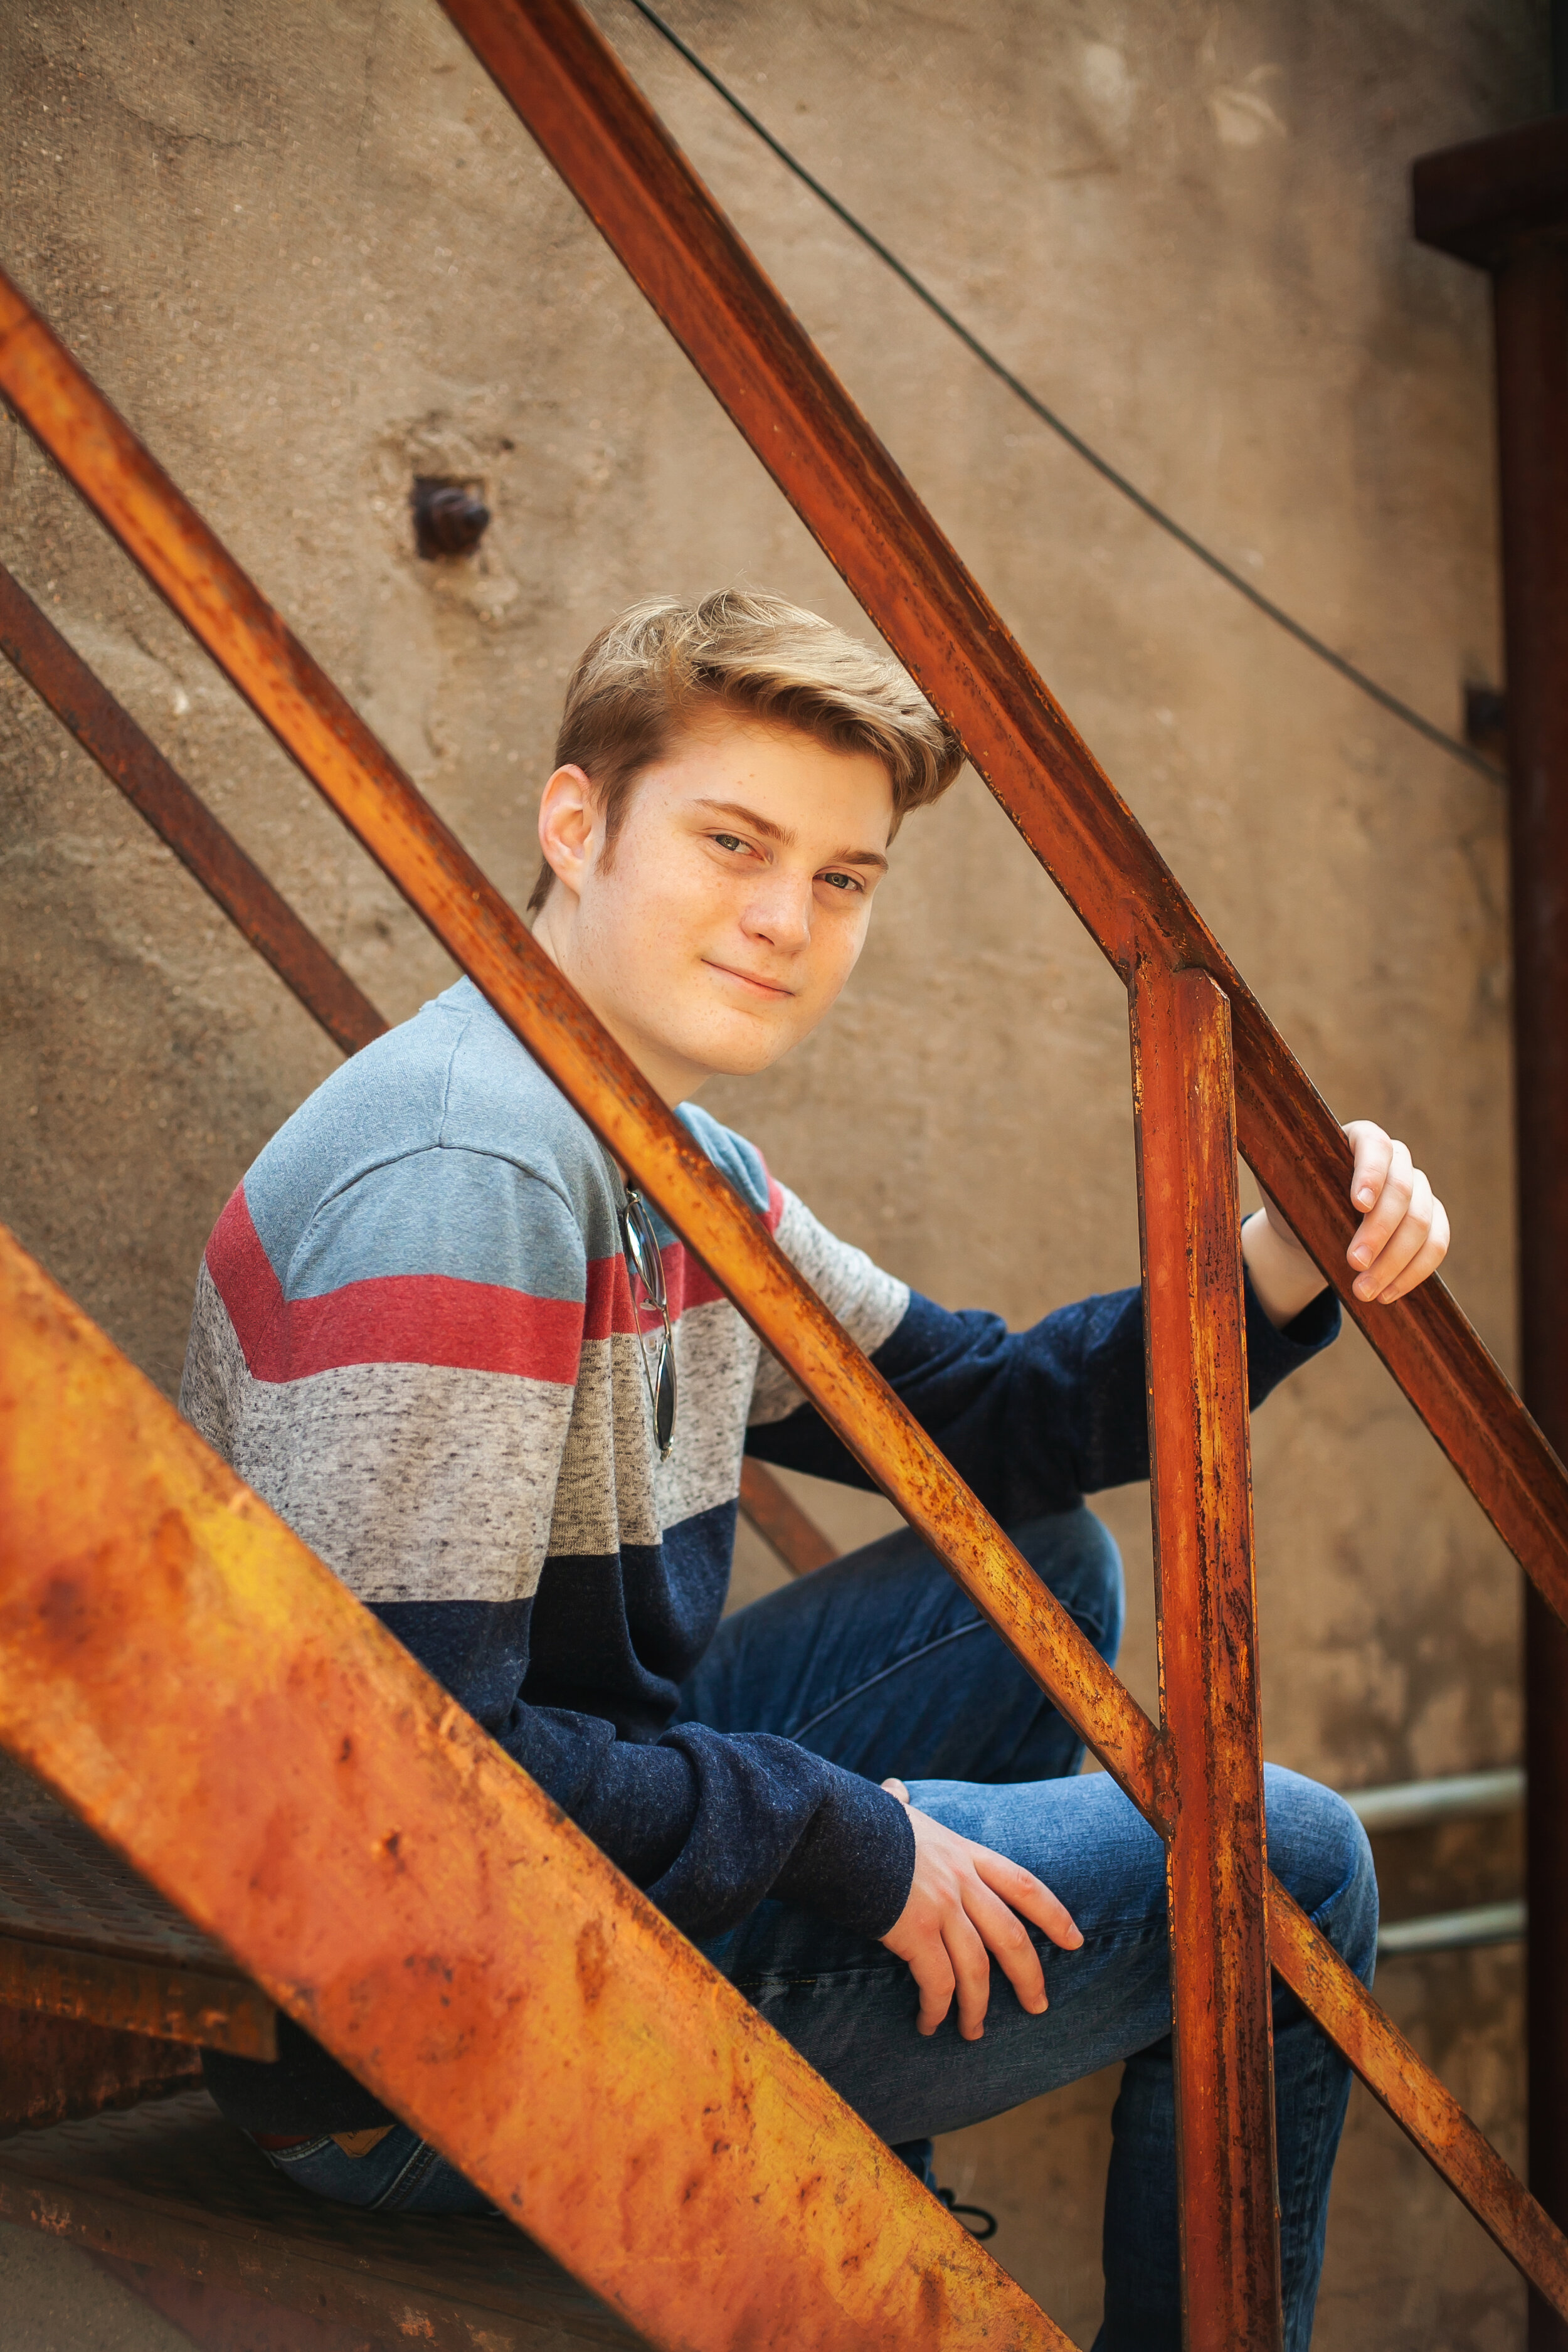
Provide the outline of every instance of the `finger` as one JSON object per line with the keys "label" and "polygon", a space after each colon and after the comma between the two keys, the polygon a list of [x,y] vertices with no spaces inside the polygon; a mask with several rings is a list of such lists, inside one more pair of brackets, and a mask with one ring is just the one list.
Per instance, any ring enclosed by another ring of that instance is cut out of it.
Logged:
{"label": "finger", "polygon": [[1082,1947],[1083,1936],[1067,1908],[1047,1886],[1022,1866],[989,1849],[979,1848],[974,1856],[976,1871],[985,1885],[1014,1910],[1040,1927],[1058,1948],[1072,1951]]}
{"label": "finger", "polygon": [[1370,1267],[1409,1211],[1414,1171],[1408,1148],[1396,1140],[1392,1145],[1387,1171],[1374,1207],[1363,1218],[1347,1251],[1350,1263],[1359,1269]]}
{"label": "finger", "polygon": [[964,1898],[968,1915],[984,1943],[1010,1982],[1021,2006],[1030,2015],[1043,2014],[1048,2005],[1042,1964],[1027,1928],[1018,1913],[991,1892],[978,1877]]}
{"label": "finger", "polygon": [[1357,1120],[1347,1123],[1343,1130],[1352,1145],[1354,1159],[1351,1186],[1351,1202],[1358,1210],[1366,1211],[1375,1206],[1389,1170],[1394,1144],[1385,1132],[1373,1121]]}
{"label": "finger", "polygon": [[1353,1286],[1357,1296],[1368,1301],[1378,1297],[1426,1244],[1431,1226],[1434,1198],[1428,1180],[1422,1171],[1413,1169],[1409,1206],[1406,1214]]}
{"label": "finger", "polygon": [[922,2037],[933,2034],[948,2014],[955,1987],[954,1973],[945,1943],[937,1930],[921,1937],[918,1949],[907,1961],[921,1995],[916,2027]]}
{"label": "finger", "polygon": [[906,1784],[900,1779],[889,1778],[881,1782],[880,1787],[907,1807],[910,1806],[912,1801]]}
{"label": "finger", "polygon": [[1407,1295],[1427,1278],[1442,1262],[1447,1252],[1449,1238],[1448,1222],[1441,1202],[1435,1202],[1432,1224],[1426,1242],[1395,1279],[1380,1293],[1376,1303],[1388,1305]]}
{"label": "finger", "polygon": [[962,1906],[943,1918],[942,1937],[956,1981],[959,2032],[965,2041],[981,2039],[990,1996],[990,1959],[984,1942]]}

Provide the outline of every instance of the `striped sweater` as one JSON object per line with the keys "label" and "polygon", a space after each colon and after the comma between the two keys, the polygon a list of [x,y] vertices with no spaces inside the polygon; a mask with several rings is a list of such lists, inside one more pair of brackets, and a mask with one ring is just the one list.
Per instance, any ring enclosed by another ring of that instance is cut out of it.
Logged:
{"label": "striped sweater", "polygon": [[[903,1907],[913,1865],[908,1815],[877,1786],[783,1738],[673,1722],[679,1693],[717,1626],[729,1582],[742,1452],[864,1485],[863,1475],[740,1315],[672,1234],[660,1227],[680,1391],[674,1449],[659,1461],[618,1220],[624,1194],[614,1161],[478,991],[466,980],[337,1070],[265,1148],[218,1219],[200,1274],[180,1407],[202,1434],[676,1923],[698,1938],[717,1935],[770,1893],[875,1937]],[[689,1105],[679,1114],[710,1158],[775,1234],[782,1248],[1005,1521],[1071,1506],[1087,1490],[1147,1475],[1142,1321],[1137,1292],[1089,1300],[1013,1335],[993,1316],[941,1310],[830,1234],[767,1171],[756,1150]],[[351,2128],[382,2111],[303,2035],[289,2028],[279,2068],[217,2060],[208,2073],[220,2102],[252,2128]],[[1334,1317],[1311,1310],[1284,1335],[1249,1313],[1254,1399],[1333,1333]]]}

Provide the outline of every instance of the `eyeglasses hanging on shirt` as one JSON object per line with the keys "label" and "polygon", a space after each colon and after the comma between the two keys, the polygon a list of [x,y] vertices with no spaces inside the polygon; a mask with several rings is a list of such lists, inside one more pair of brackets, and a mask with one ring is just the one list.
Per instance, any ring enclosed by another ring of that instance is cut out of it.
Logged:
{"label": "eyeglasses hanging on shirt", "polygon": [[[662,1257],[648,1205],[636,1187],[626,1187],[626,1207],[621,1219],[625,1251],[633,1285],[634,1307],[638,1312],[637,1337],[659,1455],[666,1460],[671,1450],[677,1407],[677,1381],[672,1328]],[[638,1289],[662,1324],[654,1369],[650,1370],[647,1349],[642,1345],[641,1309],[636,1295]]]}

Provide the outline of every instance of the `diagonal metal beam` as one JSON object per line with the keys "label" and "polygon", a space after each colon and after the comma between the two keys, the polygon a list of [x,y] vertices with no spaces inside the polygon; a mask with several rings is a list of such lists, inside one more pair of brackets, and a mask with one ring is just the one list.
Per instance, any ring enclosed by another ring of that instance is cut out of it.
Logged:
{"label": "diagonal metal beam", "polygon": [[1559,1615],[1568,1620],[1568,1475],[1453,1299],[1436,1279],[1392,1308],[1366,1307],[1354,1297],[1348,1267],[1350,1150],[1331,1114],[1195,908],[942,532],[576,0],[443,0],[447,12],[889,644],[963,735],[972,762],[1126,982],[1136,952],[1207,971],[1231,1000],[1240,1148],[1489,1516]]}
{"label": "diagonal metal beam", "polygon": [[352,1055],[387,1029],[382,1015],[5,568],[0,564],[0,653],[6,657],[343,1052]]}
{"label": "diagonal metal beam", "polygon": [[1068,2339],[884,2145],[207,1447],[1,1227],[0,1231],[0,1739],[90,1818],[140,1871],[224,1943],[268,1993],[651,2343],[680,2352],[732,2352],[742,2345],[851,2352],[879,2343],[958,2352],[1072,2352]]}
{"label": "diagonal metal beam", "polygon": [[[883,1381],[541,950],[504,900],[56,337],[0,271],[0,387],[84,497],[444,944],[686,1239],[874,1478],[940,1557],[1140,1809],[1168,1836],[1167,1760],[1152,1725]],[[1294,1941],[1279,1942],[1290,1899],[1270,1883],[1273,1960],[1378,2097],[1531,2281],[1568,2315],[1568,2244],[1311,1925],[1302,1918]]]}

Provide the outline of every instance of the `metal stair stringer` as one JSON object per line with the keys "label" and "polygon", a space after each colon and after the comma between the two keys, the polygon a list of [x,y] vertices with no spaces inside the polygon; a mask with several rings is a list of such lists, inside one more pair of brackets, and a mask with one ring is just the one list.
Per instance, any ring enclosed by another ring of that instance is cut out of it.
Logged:
{"label": "metal stair stringer", "polygon": [[868,2343],[1000,2352],[1073,2352],[1068,2340],[885,2146],[233,1473],[2,1227],[0,1231],[0,1738],[239,1961],[273,1998],[649,2342],[679,2352],[810,2345],[815,2352],[861,2352]]}

